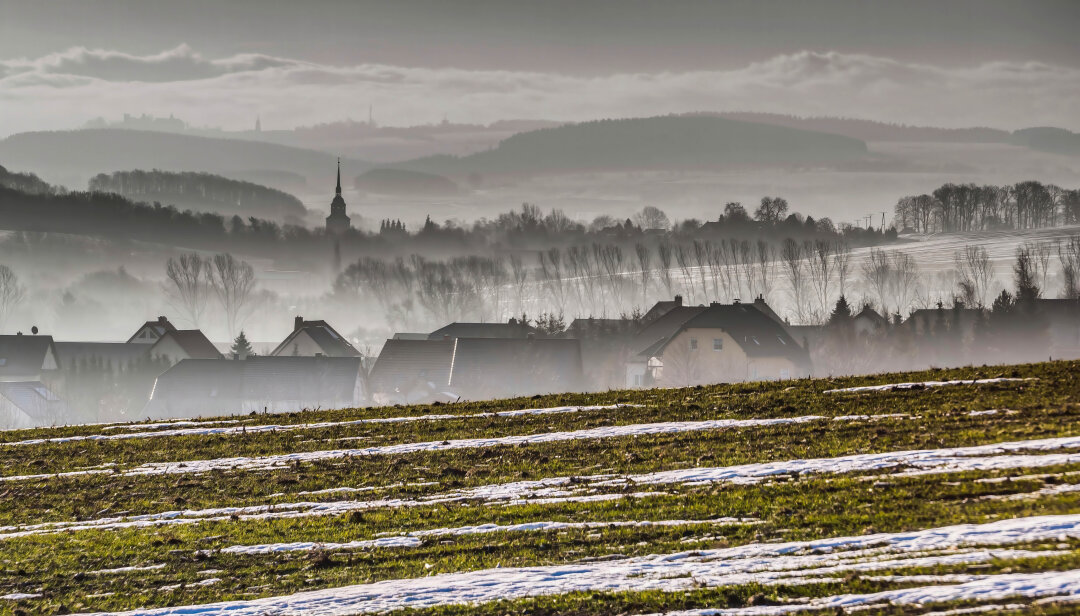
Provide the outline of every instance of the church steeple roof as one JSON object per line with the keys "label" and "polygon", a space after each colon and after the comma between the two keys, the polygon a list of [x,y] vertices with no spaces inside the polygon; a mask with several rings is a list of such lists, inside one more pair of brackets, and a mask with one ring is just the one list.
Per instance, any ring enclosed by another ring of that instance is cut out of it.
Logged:
{"label": "church steeple roof", "polygon": [[340,158],[338,158],[337,163],[337,174],[336,191],[336,195],[341,195],[340,167]]}

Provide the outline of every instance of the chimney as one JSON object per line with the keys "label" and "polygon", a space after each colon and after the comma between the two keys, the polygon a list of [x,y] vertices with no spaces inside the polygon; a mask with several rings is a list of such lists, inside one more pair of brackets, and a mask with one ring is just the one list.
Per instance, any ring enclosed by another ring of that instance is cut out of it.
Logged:
{"label": "chimney", "polygon": [[755,304],[765,304],[765,301],[763,297],[763,294],[759,294],[755,300]]}
{"label": "chimney", "polygon": [[294,319],[294,331],[300,330],[303,326],[304,321],[302,316],[296,316]]}
{"label": "chimney", "polygon": [[682,295],[675,295],[674,298],[674,302],[675,306],[680,307],[683,305],[683,299]]}
{"label": "chimney", "polygon": [[166,316],[159,316],[158,318],[158,322],[159,324],[163,324],[167,322],[167,320]]}

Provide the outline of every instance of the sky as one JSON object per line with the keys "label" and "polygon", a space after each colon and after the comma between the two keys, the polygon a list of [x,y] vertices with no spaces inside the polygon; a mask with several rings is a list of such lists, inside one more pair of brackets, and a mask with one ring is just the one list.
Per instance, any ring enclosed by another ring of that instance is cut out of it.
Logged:
{"label": "sky", "polygon": [[371,104],[381,124],[408,125],[448,120],[487,123],[501,119],[528,118],[570,121],[697,111],[751,111],[856,117],[911,124],[1016,128],[1049,124],[1080,131],[1080,36],[1080,2],[1073,0],[840,1],[826,0],[699,2],[455,0],[374,2],[237,0],[0,0],[0,136],[22,131],[73,128],[99,116],[116,120],[122,113],[175,115],[195,125],[246,130],[259,115],[265,128],[287,128],[348,118],[365,119]]}

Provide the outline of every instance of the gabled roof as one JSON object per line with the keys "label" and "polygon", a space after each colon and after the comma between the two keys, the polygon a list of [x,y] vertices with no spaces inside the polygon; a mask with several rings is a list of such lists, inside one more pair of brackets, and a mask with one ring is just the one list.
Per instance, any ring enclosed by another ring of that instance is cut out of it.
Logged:
{"label": "gabled roof", "polygon": [[37,380],[42,370],[56,369],[56,352],[52,337],[45,335],[0,335],[0,377],[4,377],[10,380],[19,377]]}
{"label": "gabled roof", "polygon": [[698,329],[720,329],[729,334],[749,357],[787,357],[802,360],[806,358],[806,351],[791,337],[786,328],[753,306],[745,304],[722,304],[714,303],[695,317],[685,322],[679,330]]}
{"label": "gabled roof", "polygon": [[220,359],[222,355],[215,346],[201,331],[202,330],[176,330],[167,332],[153,344],[148,352],[151,356],[156,355],[155,350],[167,340],[171,339],[177,343],[191,359]]}
{"label": "gabled roof", "polygon": [[90,360],[102,360],[116,367],[122,368],[134,361],[147,356],[151,345],[130,343],[90,342],[62,342],[58,341],[54,343],[57,353],[57,359],[61,368],[68,369],[76,366],[78,362]]}
{"label": "gabled roof", "polygon": [[579,389],[582,384],[582,367],[580,345],[577,339],[524,339],[458,338],[455,343],[449,386],[471,397],[491,397],[572,391]]}
{"label": "gabled roof", "polygon": [[490,323],[458,322],[452,323],[432,332],[428,336],[428,340],[441,340],[445,338],[526,338],[531,333],[537,333],[536,329],[513,319],[512,322],[500,323]]}
{"label": "gabled roof", "polygon": [[677,306],[645,325],[634,337],[631,342],[631,351],[640,352],[662,340],[666,340],[679,330],[684,323],[707,309],[703,306]]}
{"label": "gabled roof", "polygon": [[166,317],[161,316],[156,320],[148,321],[138,328],[127,341],[129,343],[134,343],[141,332],[148,329],[155,333],[158,338],[165,333],[171,331],[176,331],[176,329]]}
{"label": "gabled roof", "polygon": [[429,340],[389,339],[385,343],[369,376],[369,385],[372,392],[392,392],[398,387],[418,381],[430,382],[437,386],[444,387],[448,384],[454,345],[454,340]]}
{"label": "gabled roof", "polygon": [[657,301],[641,318],[642,325],[648,323],[660,317],[674,309],[683,305],[683,299],[681,295],[676,295],[674,299],[670,301]]}
{"label": "gabled roof", "polygon": [[275,356],[289,355],[288,346],[302,333],[306,333],[322,351],[323,355],[329,357],[358,357],[362,354],[356,349],[330,325],[325,320],[316,320],[312,321],[303,321],[301,325],[293,330],[286,339],[269,354]]}
{"label": "gabled roof", "polygon": [[863,307],[861,311],[854,316],[853,319],[860,319],[858,318],[870,319],[876,323],[887,324],[887,320],[880,314],[868,305]]}

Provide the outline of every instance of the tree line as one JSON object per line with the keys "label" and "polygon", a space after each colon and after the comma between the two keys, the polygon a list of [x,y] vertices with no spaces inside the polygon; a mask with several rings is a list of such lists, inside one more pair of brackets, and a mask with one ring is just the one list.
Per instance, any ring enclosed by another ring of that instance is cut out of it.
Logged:
{"label": "tree line", "polygon": [[895,224],[899,230],[920,233],[951,232],[1005,229],[1027,229],[1075,224],[1080,223],[1080,189],[1071,190],[1035,181],[1024,181],[1012,185],[1002,186],[946,183],[929,194],[902,197],[895,206]]}

